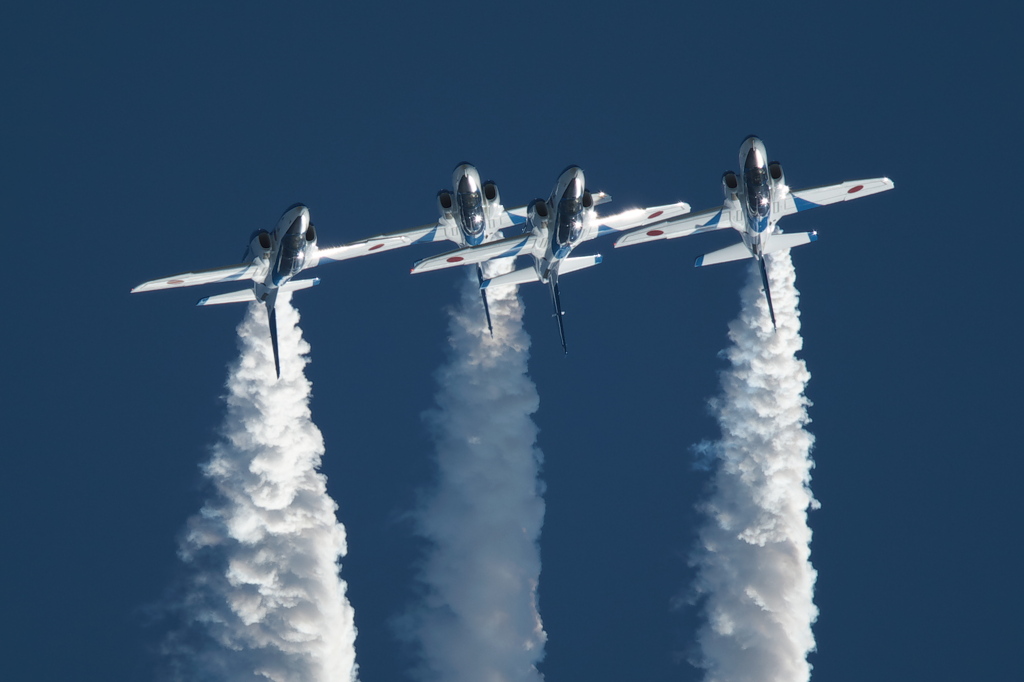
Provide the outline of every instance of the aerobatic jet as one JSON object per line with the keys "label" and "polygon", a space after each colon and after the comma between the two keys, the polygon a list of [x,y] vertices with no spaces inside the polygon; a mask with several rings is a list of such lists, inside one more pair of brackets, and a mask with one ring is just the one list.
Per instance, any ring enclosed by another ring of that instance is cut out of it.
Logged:
{"label": "aerobatic jet", "polygon": [[530,255],[533,259],[532,267],[523,268],[482,281],[481,288],[515,285],[536,281],[548,283],[563,350],[566,346],[558,284],[559,276],[596,265],[602,260],[600,255],[570,257],[570,253],[578,244],[608,233],[650,224],[684,214],[690,209],[686,203],[679,203],[647,209],[634,209],[606,217],[597,217],[595,206],[611,200],[606,193],[592,193],[586,189],[584,171],[577,166],[570,166],[560,175],[549,198],[534,200],[527,209],[528,233],[478,246],[472,246],[421,260],[414,265],[412,272],[417,273],[457,266],[482,263],[492,259]]}
{"label": "aerobatic jet", "polygon": [[775,320],[764,255],[815,241],[817,232],[785,233],[778,232],[775,225],[783,217],[817,207],[863,197],[892,189],[895,184],[886,177],[849,181],[837,184],[794,190],[788,188],[781,165],[777,162],[768,162],[764,144],[757,136],[748,136],[741,145],[739,155],[740,172],[726,171],[722,179],[725,201],[722,206],[626,233],[615,242],[615,248],[656,240],[676,238],[730,227],[740,232],[743,242],[697,257],[695,267],[751,258],[757,259],[773,327]]}
{"label": "aerobatic jet", "polygon": [[[439,218],[437,222],[409,229],[378,235],[335,248],[335,259],[340,260],[358,257],[415,244],[439,241],[451,241],[461,247],[476,246],[502,238],[501,230],[526,223],[526,206],[506,211],[501,203],[497,186],[493,181],[481,182],[477,169],[469,163],[462,163],[452,171],[452,190],[443,189],[438,192],[437,203]],[[488,328],[492,328],[486,293],[481,291]],[[477,273],[481,283],[485,278],[484,267],[478,264]]]}
{"label": "aerobatic jet", "polygon": [[241,262],[235,265],[179,274],[145,282],[132,289],[132,293],[223,282],[252,281],[251,289],[210,296],[197,301],[199,306],[256,301],[262,302],[267,306],[276,374],[280,378],[280,363],[276,324],[275,303],[280,292],[290,292],[308,288],[319,284],[319,278],[294,280],[294,276],[323,262],[341,260],[334,255],[337,249],[318,249],[316,229],[310,222],[309,209],[300,203],[287,208],[272,232],[261,230],[254,232]]}

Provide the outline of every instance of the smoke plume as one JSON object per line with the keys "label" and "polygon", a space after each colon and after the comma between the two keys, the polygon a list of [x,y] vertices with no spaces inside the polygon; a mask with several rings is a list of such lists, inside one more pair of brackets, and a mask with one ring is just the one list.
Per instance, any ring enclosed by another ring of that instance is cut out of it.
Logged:
{"label": "smoke plume", "polygon": [[255,302],[238,328],[240,356],[231,366],[227,383],[227,411],[220,439],[202,470],[211,492],[198,514],[190,519],[178,550],[190,574],[178,611],[185,624],[168,639],[167,647],[177,679],[291,682],[347,682],[356,678],[354,616],[346,597],[346,583],[339,578],[339,562],[346,552],[345,528],[335,518],[336,505],[326,492],[326,478],[317,471],[325,448],[321,434],[311,420],[309,405],[311,383],[303,375],[309,349],[297,325],[299,316],[285,293],[276,302],[282,370],[280,381],[275,375],[266,310]]}
{"label": "smoke plume", "polygon": [[538,543],[544,513],[543,490],[538,478],[543,456],[535,445],[537,428],[530,417],[540,406],[536,387],[527,375],[529,339],[522,326],[523,306],[514,286],[488,290],[494,338],[488,334],[475,273],[467,272],[459,304],[450,311],[450,359],[438,372],[437,407],[427,415],[436,442],[437,480],[415,514],[417,530],[430,544],[419,575],[424,599],[403,620],[404,635],[416,642],[421,652],[420,678],[450,682],[537,682],[543,678],[535,666],[543,657],[546,638],[537,607],[537,587],[541,568]]}
{"label": "smoke plume", "polygon": [[773,331],[756,263],[741,294],[741,312],[728,328],[731,345],[724,353],[731,366],[722,373],[722,395],[710,403],[721,429],[721,440],[697,448],[716,459],[710,498],[701,506],[707,518],[691,561],[696,570],[696,592],[707,618],[697,635],[700,651],[696,664],[705,669],[707,682],[803,682],[811,676],[806,656],[815,646],[811,627],[818,613],[812,599],[816,573],[809,562],[811,533],[807,523],[807,509],[818,507],[809,488],[813,437],[803,428],[809,421],[804,390],[810,374],[796,354],[802,347],[794,269],[788,250],[769,257],[769,279],[779,329]]}

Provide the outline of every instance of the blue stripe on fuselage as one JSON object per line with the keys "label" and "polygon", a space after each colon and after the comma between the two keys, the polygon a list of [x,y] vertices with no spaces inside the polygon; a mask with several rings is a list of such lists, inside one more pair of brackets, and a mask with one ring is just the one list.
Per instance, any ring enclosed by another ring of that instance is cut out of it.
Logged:
{"label": "blue stripe on fuselage", "polygon": [[413,242],[414,244],[425,243],[433,242],[439,226],[436,226],[422,237]]}
{"label": "blue stripe on fuselage", "polygon": [[801,198],[795,195],[793,195],[794,204],[798,212],[811,209],[816,207],[820,207],[821,205],[809,201]]}
{"label": "blue stripe on fuselage", "polygon": [[746,217],[748,228],[753,227],[752,231],[756,233],[762,233],[766,231],[769,225],[769,220],[768,216],[763,217],[757,216],[752,216],[748,214]]}

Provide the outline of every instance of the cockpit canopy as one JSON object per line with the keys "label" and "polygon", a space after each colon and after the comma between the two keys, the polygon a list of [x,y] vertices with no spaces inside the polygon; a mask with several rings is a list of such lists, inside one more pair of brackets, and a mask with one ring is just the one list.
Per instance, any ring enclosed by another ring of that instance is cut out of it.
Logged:
{"label": "cockpit canopy", "polygon": [[485,220],[480,191],[462,191],[462,186],[456,196],[456,201],[459,208],[461,227],[465,233],[473,236],[481,234],[485,227]]}
{"label": "cockpit canopy", "polygon": [[744,171],[744,176],[746,199],[750,213],[759,217],[767,217],[770,206],[771,191],[768,173],[764,167],[758,166],[748,167]]}
{"label": "cockpit canopy", "polygon": [[555,235],[556,240],[559,245],[567,245],[578,240],[582,232],[583,225],[582,204],[580,197],[571,195],[567,192],[559,202]]}

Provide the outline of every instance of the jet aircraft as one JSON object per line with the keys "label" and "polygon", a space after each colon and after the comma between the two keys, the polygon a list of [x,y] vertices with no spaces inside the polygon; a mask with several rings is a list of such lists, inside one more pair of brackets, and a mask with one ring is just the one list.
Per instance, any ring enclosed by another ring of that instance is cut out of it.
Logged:
{"label": "jet aircraft", "polygon": [[776,223],[783,217],[817,207],[863,197],[892,189],[895,184],[886,177],[852,181],[791,191],[786,185],[783,170],[778,162],[768,162],[765,146],[757,136],[748,136],[741,145],[739,153],[740,173],[725,171],[722,180],[725,203],[719,207],[629,232],[618,239],[613,246],[620,247],[662,239],[671,239],[719,229],[732,228],[740,232],[743,242],[697,257],[695,267],[751,258],[757,259],[773,327],[776,325],[764,255],[815,241],[817,232],[783,233],[776,230]]}
{"label": "jet aircraft", "polygon": [[689,211],[689,206],[683,202],[646,209],[635,209],[606,217],[597,217],[594,207],[611,200],[604,192],[592,193],[586,189],[584,171],[577,166],[570,166],[560,175],[549,198],[533,200],[527,210],[528,233],[478,246],[471,246],[421,260],[414,265],[412,272],[417,273],[457,266],[483,263],[491,259],[529,255],[533,257],[533,266],[482,280],[481,289],[538,281],[548,283],[563,350],[566,346],[558,284],[559,276],[599,264],[602,259],[599,254],[575,257],[569,255],[578,244],[608,233],[651,224],[684,214]]}
{"label": "jet aircraft", "polygon": [[[526,207],[508,210],[502,206],[497,186],[493,181],[481,182],[477,169],[469,163],[462,163],[452,171],[452,190],[442,189],[437,194],[438,222],[409,229],[374,236],[337,247],[335,257],[339,260],[353,258],[420,243],[439,241],[450,241],[461,247],[474,247],[503,237],[501,230],[526,223]],[[486,293],[481,291],[488,328],[492,329]],[[478,279],[483,282],[486,274],[481,263],[477,269]]]}
{"label": "jet aircraft", "polygon": [[309,208],[301,204],[294,204],[285,211],[272,232],[261,230],[254,232],[241,262],[235,265],[179,274],[145,282],[132,289],[132,293],[190,286],[211,283],[252,280],[252,288],[203,298],[197,302],[199,306],[256,301],[263,302],[267,306],[276,373],[280,378],[280,367],[275,308],[279,292],[291,292],[312,287],[320,283],[319,278],[294,280],[294,276],[323,262],[338,260],[335,249],[318,249],[316,229],[310,222]]}

